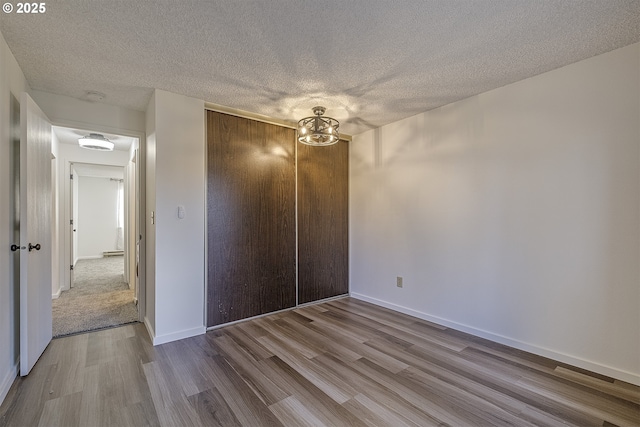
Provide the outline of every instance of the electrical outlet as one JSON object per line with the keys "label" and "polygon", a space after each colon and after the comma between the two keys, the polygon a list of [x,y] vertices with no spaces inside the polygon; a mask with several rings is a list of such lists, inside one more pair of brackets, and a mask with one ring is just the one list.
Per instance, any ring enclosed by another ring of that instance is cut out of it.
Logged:
{"label": "electrical outlet", "polygon": [[403,286],[403,278],[401,276],[397,276],[397,284],[396,282],[397,287],[402,288]]}

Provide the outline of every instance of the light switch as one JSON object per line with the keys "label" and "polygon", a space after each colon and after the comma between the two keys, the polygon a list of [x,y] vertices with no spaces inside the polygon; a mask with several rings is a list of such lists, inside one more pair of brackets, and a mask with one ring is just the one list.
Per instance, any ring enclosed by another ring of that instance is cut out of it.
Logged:
{"label": "light switch", "polygon": [[179,205],[177,209],[177,214],[179,219],[183,219],[184,218],[186,214],[184,206]]}

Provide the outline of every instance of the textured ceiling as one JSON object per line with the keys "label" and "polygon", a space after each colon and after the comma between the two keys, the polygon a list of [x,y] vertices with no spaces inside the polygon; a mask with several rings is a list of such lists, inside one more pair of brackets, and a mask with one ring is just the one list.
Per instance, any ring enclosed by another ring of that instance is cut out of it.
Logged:
{"label": "textured ceiling", "polygon": [[154,87],[206,100],[205,101],[293,122],[309,114],[316,103],[327,107],[327,115],[340,119],[342,132],[354,134],[639,41],[640,37],[640,0],[430,0],[360,0],[168,1],[60,0],[46,2],[46,13],[37,15],[0,14],[0,29],[32,88],[84,99],[87,91],[99,91],[107,95],[103,102],[144,111]]}

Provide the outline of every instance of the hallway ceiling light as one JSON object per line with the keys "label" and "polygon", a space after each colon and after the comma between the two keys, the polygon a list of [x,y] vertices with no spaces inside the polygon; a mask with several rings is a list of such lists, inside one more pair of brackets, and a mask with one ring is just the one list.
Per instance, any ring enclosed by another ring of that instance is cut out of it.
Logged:
{"label": "hallway ceiling light", "polygon": [[114,147],[114,143],[110,141],[101,134],[94,133],[90,133],[89,135],[82,138],[78,140],[80,147],[95,150],[109,151],[113,151]]}
{"label": "hallway ceiling light", "polygon": [[314,146],[325,146],[332,145],[338,142],[339,138],[339,133],[338,131],[339,125],[338,121],[330,117],[323,116],[326,110],[325,107],[317,106],[313,108],[314,116],[303,118],[298,123],[298,141],[304,144]]}

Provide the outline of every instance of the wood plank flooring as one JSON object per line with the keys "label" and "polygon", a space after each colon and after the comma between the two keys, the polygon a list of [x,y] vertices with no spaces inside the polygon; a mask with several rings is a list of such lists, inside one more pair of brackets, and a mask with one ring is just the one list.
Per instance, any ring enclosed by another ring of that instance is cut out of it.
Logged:
{"label": "wood plank flooring", "polygon": [[201,336],[153,347],[142,324],[137,324],[53,340],[29,376],[16,381],[0,409],[0,426],[100,426],[104,425],[223,426],[499,426],[640,426],[640,388],[635,386],[474,337],[350,298],[344,298],[224,327]]}

